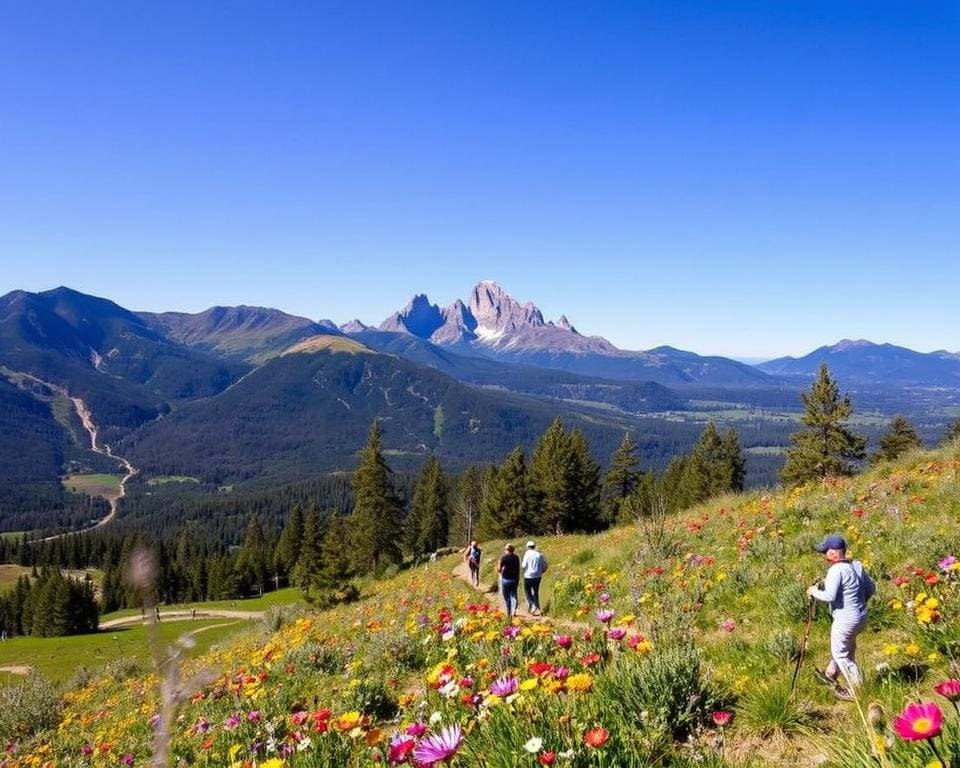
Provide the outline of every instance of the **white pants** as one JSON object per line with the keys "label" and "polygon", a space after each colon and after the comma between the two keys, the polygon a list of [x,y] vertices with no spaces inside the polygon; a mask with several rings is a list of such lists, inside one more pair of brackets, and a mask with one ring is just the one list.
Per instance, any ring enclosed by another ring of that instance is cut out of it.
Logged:
{"label": "white pants", "polygon": [[856,642],[857,635],[865,628],[868,618],[865,614],[859,617],[852,617],[838,616],[834,617],[830,635],[832,659],[826,670],[828,676],[836,678],[841,673],[849,686],[854,687],[861,685],[863,681],[861,673],[855,662]]}

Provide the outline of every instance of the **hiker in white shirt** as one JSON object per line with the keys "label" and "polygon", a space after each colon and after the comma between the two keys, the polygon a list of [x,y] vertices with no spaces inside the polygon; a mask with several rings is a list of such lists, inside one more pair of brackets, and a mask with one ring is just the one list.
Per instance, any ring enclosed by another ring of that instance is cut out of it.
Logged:
{"label": "hiker in white shirt", "polygon": [[528,541],[526,550],[521,562],[521,568],[523,572],[524,588],[528,612],[532,615],[540,615],[539,590],[541,579],[548,566],[545,556],[536,549],[535,541]]}
{"label": "hiker in white shirt", "polygon": [[[822,590],[815,585],[806,590],[808,597],[830,604],[833,621],[830,635],[832,659],[824,672],[816,671],[815,675],[819,681],[836,686],[835,692],[839,698],[848,699],[853,697],[852,690],[862,684],[862,675],[855,662],[856,638],[866,626],[868,613],[867,603],[876,591],[876,586],[859,561],[848,559],[846,553],[847,546],[845,540],[837,535],[830,535],[815,550],[824,555],[829,566]],[[841,674],[848,685],[846,689],[837,685]]]}

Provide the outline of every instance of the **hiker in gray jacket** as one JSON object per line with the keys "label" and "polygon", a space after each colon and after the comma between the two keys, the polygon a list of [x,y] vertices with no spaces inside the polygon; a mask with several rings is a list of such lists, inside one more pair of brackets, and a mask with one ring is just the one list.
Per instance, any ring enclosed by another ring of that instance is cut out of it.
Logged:
{"label": "hiker in gray jacket", "polygon": [[[807,591],[808,597],[830,604],[833,621],[830,635],[832,659],[824,672],[816,671],[815,675],[819,681],[835,686],[835,692],[839,698],[848,699],[853,697],[852,690],[863,683],[861,672],[855,662],[856,638],[866,625],[868,616],[867,603],[876,591],[876,586],[860,561],[847,559],[847,544],[841,536],[829,535],[814,549],[824,555],[829,565],[823,587],[811,586]],[[839,687],[838,683],[841,673],[848,688]]]}

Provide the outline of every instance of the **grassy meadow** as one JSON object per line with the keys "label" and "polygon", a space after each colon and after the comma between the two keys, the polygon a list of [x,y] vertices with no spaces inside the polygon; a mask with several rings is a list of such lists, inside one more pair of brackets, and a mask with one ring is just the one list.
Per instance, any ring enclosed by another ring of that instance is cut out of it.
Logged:
{"label": "grassy meadow", "polygon": [[100,474],[72,474],[63,478],[62,483],[66,489],[72,492],[111,499],[119,497],[122,475]]}
{"label": "grassy meadow", "polygon": [[[473,590],[459,575],[459,554],[362,584],[362,600],[321,613],[288,607],[286,620],[244,626],[228,638],[198,636],[200,642],[222,641],[186,663],[185,676],[216,669],[217,677],[182,705],[174,727],[173,755],[180,763],[204,766],[371,766],[375,765],[520,766],[846,766],[893,768],[960,765],[960,722],[949,697],[960,697],[960,685],[934,688],[960,675],[960,446],[873,468],[862,475],[783,492],[724,497],[675,517],[647,519],[594,536],[544,537],[536,541],[551,563],[540,594],[547,616],[505,620],[497,594]],[[161,709],[155,677],[113,675],[67,690],[57,726],[37,730],[21,716],[6,766],[148,764],[153,721]],[[806,618],[805,588],[825,573],[824,561],[811,547],[828,533],[842,533],[878,583],[868,628],[859,639],[858,662],[867,680],[854,701],[840,701],[811,674],[828,660],[829,616],[819,606],[795,691],[791,689]],[[489,584],[504,541],[484,541],[483,584]],[[132,656],[140,630],[129,630],[122,641]],[[78,663],[94,651],[73,652]]]}

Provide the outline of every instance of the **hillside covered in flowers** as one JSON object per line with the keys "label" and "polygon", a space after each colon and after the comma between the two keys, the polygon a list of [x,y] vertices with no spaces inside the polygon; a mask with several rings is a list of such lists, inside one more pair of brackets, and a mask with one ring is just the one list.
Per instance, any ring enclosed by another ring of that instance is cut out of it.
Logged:
{"label": "hillside covered in flowers", "polygon": [[[725,497],[675,517],[650,518],[594,536],[558,537],[537,542],[552,563],[542,589],[544,616],[506,619],[496,592],[474,590],[460,574],[460,555],[405,570],[393,578],[363,584],[361,601],[327,611],[273,614],[255,632],[183,665],[185,692],[172,735],[172,762],[183,765],[277,768],[281,766],[586,766],[705,765],[960,766],[960,681],[960,447],[916,454],[858,476],[776,494]],[[158,675],[116,668],[107,676],[80,682],[38,717],[28,681],[0,717],[6,747],[2,767],[149,765],[162,708]],[[827,533],[841,533],[878,583],[868,629],[860,638],[858,659],[867,679],[854,701],[838,701],[811,674],[828,659],[828,617],[822,606],[815,616],[796,686],[792,686],[807,618],[806,587],[823,576],[824,564],[812,548]],[[481,578],[492,584],[493,561],[504,542],[486,542]]]}

